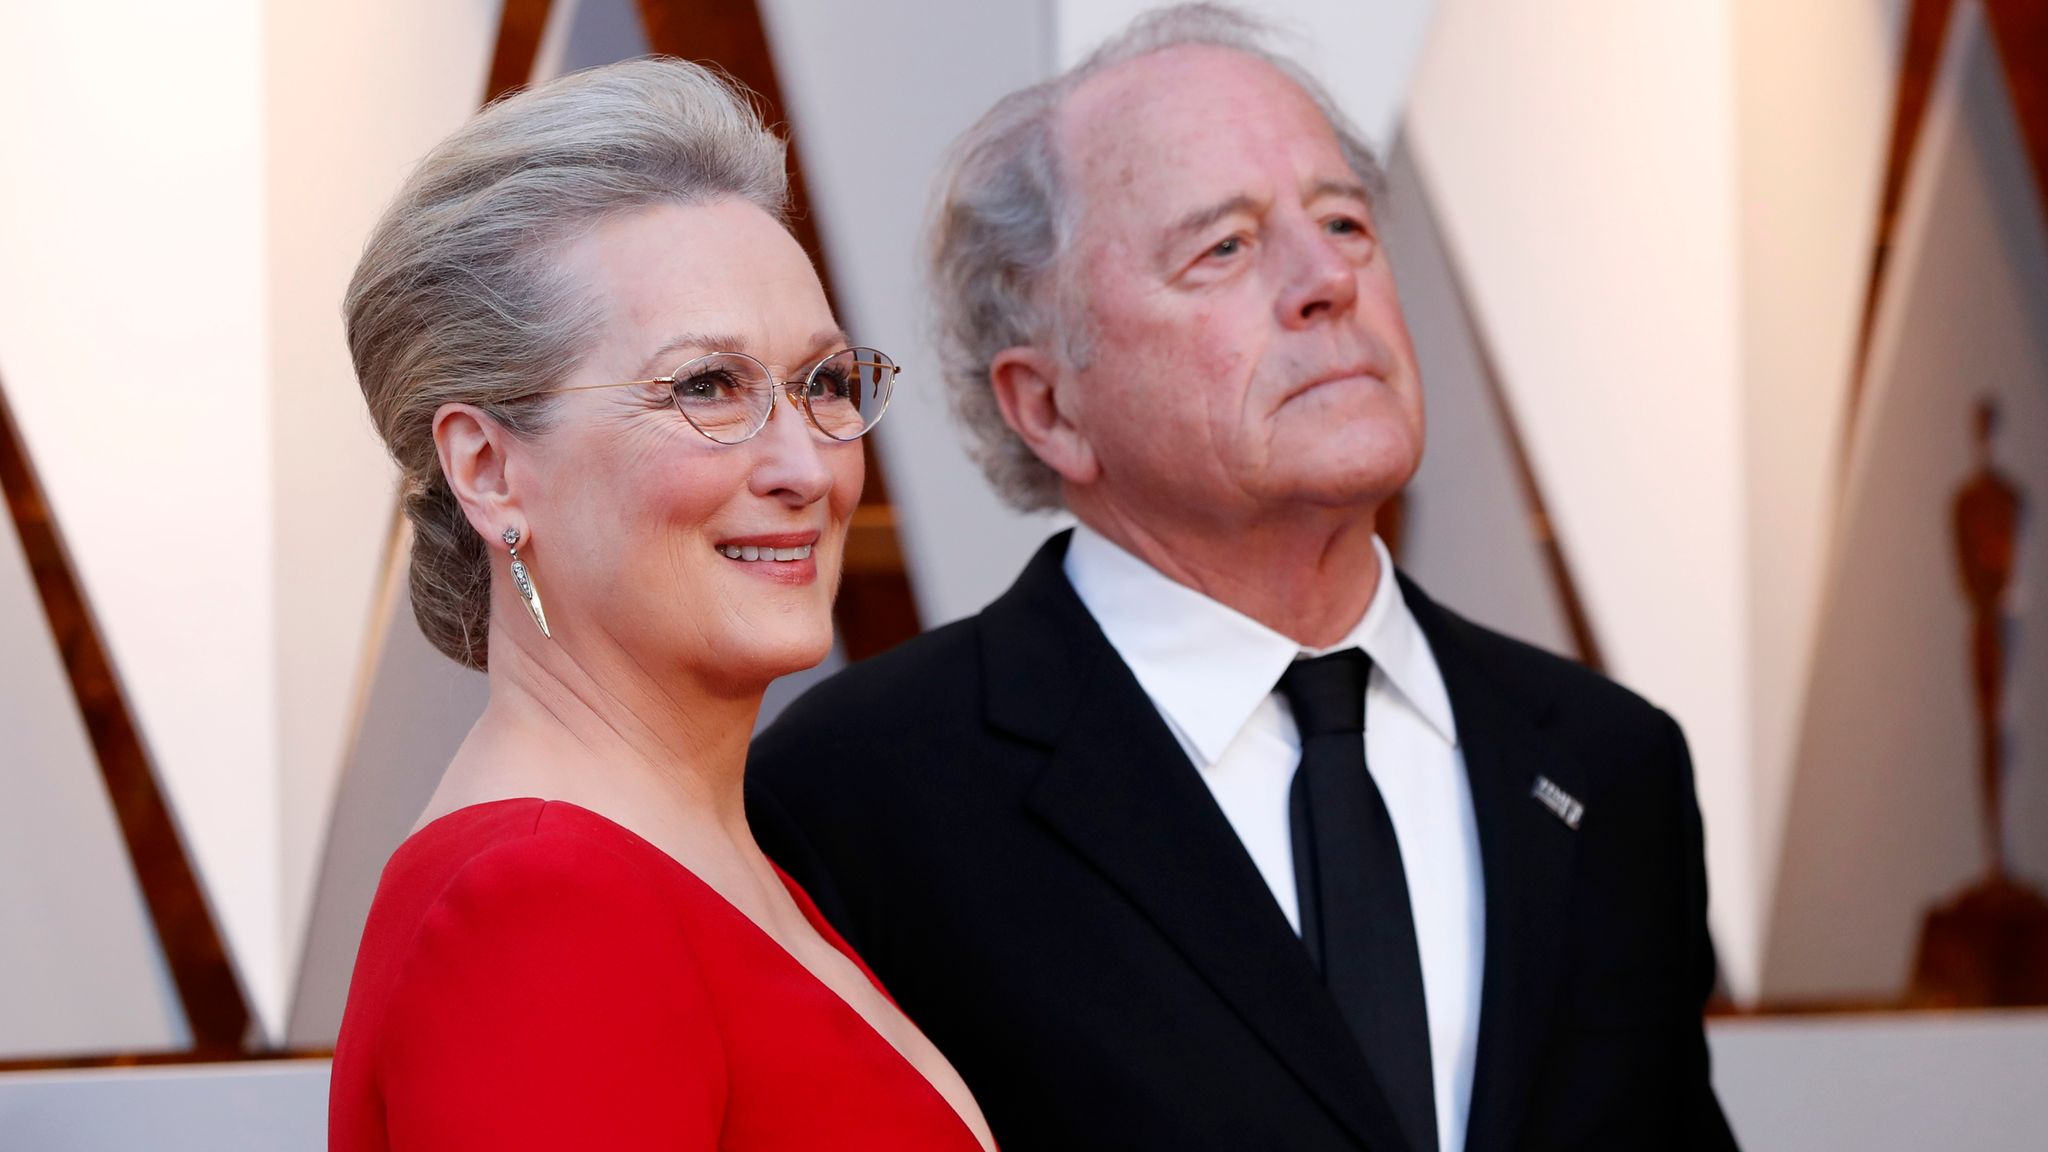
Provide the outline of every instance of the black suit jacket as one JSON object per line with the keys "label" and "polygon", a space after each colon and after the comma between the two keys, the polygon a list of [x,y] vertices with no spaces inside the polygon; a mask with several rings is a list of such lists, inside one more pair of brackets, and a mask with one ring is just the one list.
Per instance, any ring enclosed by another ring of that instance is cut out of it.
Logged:
{"label": "black suit jacket", "polygon": [[[1257,869],[1161,717],[1064,578],[1065,534],[1048,542],[1009,591],[978,616],[939,629],[833,677],[798,700],[756,741],[749,762],[749,812],[759,841],[812,895],[971,1086],[1005,1151],[1405,1149],[1395,1118],[1310,960]],[[1467,1142],[1468,1150],[1732,1148],[1711,1084],[1700,1010],[1713,982],[1700,822],[1685,741],[1670,717],[1588,670],[1461,620],[1404,580],[1402,589],[1446,679],[1476,810],[1485,886],[1485,950],[1480,1032]],[[1576,832],[1530,795],[1540,774],[1585,804]]]}

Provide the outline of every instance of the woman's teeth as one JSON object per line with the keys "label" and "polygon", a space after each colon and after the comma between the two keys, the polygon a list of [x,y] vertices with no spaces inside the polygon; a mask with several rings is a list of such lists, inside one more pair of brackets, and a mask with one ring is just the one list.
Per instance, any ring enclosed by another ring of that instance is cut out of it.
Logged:
{"label": "woman's teeth", "polygon": [[789,548],[769,548],[752,546],[725,545],[717,547],[721,553],[729,558],[745,561],[793,561],[807,559],[811,556],[813,545],[807,545]]}

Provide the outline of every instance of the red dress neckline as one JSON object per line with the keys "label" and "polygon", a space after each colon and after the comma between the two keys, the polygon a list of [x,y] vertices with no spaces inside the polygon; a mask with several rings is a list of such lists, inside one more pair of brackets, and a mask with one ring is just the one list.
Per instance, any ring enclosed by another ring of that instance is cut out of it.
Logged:
{"label": "red dress neckline", "polygon": [[[600,824],[666,860],[690,884],[696,886],[785,958],[801,975],[825,990],[875,1041],[890,1052],[930,1091],[978,1145],[973,1129],[919,1067],[840,994],[816,975],[765,929],[680,860],[626,826],[594,810],[572,802],[538,797],[510,797],[463,806],[442,815],[420,828],[413,836],[424,836],[436,826],[469,813],[478,817],[488,810],[511,806],[536,806],[536,818],[549,809],[561,809]],[[824,917],[807,893],[773,860],[769,864],[809,925],[834,949],[855,965],[871,986],[901,1013],[900,1007],[865,962]]]}

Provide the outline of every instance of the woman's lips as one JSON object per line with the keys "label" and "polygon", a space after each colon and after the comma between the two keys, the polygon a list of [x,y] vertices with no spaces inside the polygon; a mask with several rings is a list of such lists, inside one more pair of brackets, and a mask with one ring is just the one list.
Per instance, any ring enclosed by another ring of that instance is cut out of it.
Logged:
{"label": "woman's lips", "polygon": [[784,562],[810,559],[814,546],[809,544],[792,547],[777,548],[752,545],[722,544],[717,549],[728,558],[748,562],[759,562],[763,561]]}
{"label": "woman's lips", "polygon": [[821,534],[816,531],[792,533],[764,534],[725,538],[713,544],[714,550],[726,559],[744,566],[749,573],[790,584],[808,584],[816,578],[817,567],[813,554]]}

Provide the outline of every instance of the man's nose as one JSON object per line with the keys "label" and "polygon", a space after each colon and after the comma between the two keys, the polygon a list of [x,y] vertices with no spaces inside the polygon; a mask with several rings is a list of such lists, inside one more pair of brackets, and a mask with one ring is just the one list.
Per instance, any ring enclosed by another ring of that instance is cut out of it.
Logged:
{"label": "man's nose", "polygon": [[1304,221],[1299,227],[1288,229],[1291,234],[1285,248],[1285,258],[1289,260],[1287,285],[1279,301],[1280,321],[1284,327],[1300,328],[1350,312],[1357,296],[1357,267],[1322,228],[1311,221]]}

